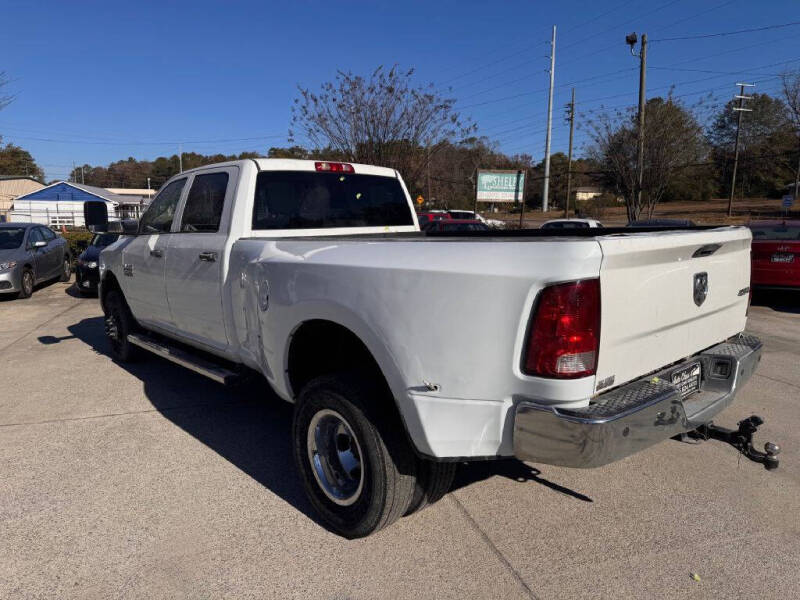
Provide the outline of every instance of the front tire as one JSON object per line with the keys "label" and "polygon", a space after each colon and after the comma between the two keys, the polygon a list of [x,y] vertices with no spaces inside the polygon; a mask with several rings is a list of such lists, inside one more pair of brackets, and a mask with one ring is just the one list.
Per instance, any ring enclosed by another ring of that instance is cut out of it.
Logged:
{"label": "front tire", "polygon": [[27,268],[23,270],[21,277],[20,290],[18,294],[18,298],[26,299],[31,297],[34,287],[35,282],[33,273],[31,269]]}
{"label": "front tire", "polygon": [[62,269],[59,279],[60,282],[69,282],[71,277],[71,260],[69,255],[65,254],[63,258]]}
{"label": "front tire", "polygon": [[402,433],[402,425],[387,417],[387,402],[393,401],[383,386],[366,375],[320,376],[303,388],[295,407],[292,435],[295,461],[307,496],[326,526],[346,538],[357,538],[369,535],[389,525],[403,515],[411,502],[415,484],[413,451]]}
{"label": "front tire", "polygon": [[140,355],[139,348],[130,343],[127,338],[128,334],[136,331],[136,323],[122,294],[116,290],[112,290],[107,295],[104,303],[105,313],[105,332],[110,344],[112,357],[120,362],[134,362]]}

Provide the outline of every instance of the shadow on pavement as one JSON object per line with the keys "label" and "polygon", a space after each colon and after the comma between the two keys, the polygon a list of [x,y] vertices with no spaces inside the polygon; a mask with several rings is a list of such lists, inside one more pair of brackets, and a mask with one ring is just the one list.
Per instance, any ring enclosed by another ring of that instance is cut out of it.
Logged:
{"label": "shadow on pavement", "polygon": [[[291,440],[292,406],[277,397],[263,379],[256,376],[239,386],[226,387],[158,357],[148,356],[140,362],[119,365],[141,380],[146,397],[163,416],[207,446],[314,521],[320,523],[306,497],[295,471]],[[513,459],[461,464],[452,490],[495,476],[501,476],[520,482],[534,482],[566,495],[588,502],[593,501],[586,496],[542,478],[538,470]],[[101,354],[108,354],[102,317],[92,317],[68,327],[69,337],[41,336],[39,342],[47,345],[73,338],[79,339]]]}
{"label": "shadow on pavement", "polygon": [[768,307],[776,311],[796,314],[800,314],[800,288],[796,291],[790,290],[766,290],[754,289],[751,304],[755,306],[763,306]]}

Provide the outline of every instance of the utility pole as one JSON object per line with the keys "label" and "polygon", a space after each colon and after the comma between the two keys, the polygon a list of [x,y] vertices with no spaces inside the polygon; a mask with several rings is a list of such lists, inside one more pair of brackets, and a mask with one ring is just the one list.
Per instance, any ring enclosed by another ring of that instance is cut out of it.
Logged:
{"label": "utility pole", "polygon": [[555,61],[556,39],[556,26],[553,25],[552,33],[549,74],[550,78],[548,106],[547,131],[546,138],[545,159],[542,208],[543,212],[548,212],[548,206],[549,181],[550,163],[551,132],[552,126],[552,113]]}
{"label": "utility pole", "polygon": [[[638,40],[637,34],[634,32],[627,35],[625,39],[626,43],[630,46],[631,55],[640,59],[639,102],[638,112],[637,141],[637,173],[636,206],[637,210],[642,207],[642,196],[644,165],[644,142],[645,136],[644,131],[645,121],[646,71],[647,49],[647,35],[642,33],[641,42],[641,47],[638,55],[634,50],[635,46]],[[629,205],[628,208],[628,215],[629,221],[638,214],[638,210],[635,213]]]}
{"label": "utility pole", "polygon": [[179,172],[183,173],[182,164],[182,144],[179,144]]}
{"label": "utility pole", "polygon": [[81,166],[81,183],[84,184],[85,184],[84,175],[84,168],[85,167]]}
{"label": "utility pole", "polygon": [[427,152],[427,158],[426,162],[427,166],[426,172],[427,188],[427,199],[429,203],[432,203],[431,188],[430,167],[431,157],[431,153],[430,146],[428,143]]}
{"label": "utility pole", "polygon": [[744,108],[744,101],[750,99],[745,94],[745,87],[754,87],[756,84],[736,83],[740,88],[740,94],[734,98],[739,99],[739,106],[732,109],[738,113],[737,122],[737,130],[735,142],[735,154],[728,208],[728,216],[732,217],[732,210],[735,188],[736,177],[738,165],[740,138],[742,118],[743,112],[752,112],[752,109]]}
{"label": "utility pole", "polygon": [[571,168],[573,149],[573,140],[575,111],[575,88],[572,88],[572,92],[571,101],[569,107],[569,116],[570,126],[569,139],[568,162],[566,193],[564,205],[564,218],[568,218],[569,205],[571,192]]}

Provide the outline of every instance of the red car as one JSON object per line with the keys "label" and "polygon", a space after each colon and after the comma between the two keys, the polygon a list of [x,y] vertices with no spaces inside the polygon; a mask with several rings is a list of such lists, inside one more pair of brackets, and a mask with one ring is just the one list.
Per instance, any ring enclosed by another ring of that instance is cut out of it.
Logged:
{"label": "red car", "polygon": [[421,228],[427,224],[435,221],[444,220],[450,220],[451,216],[445,212],[430,212],[426,213],[417,213],[418,222]]}
{"label": "red car", "polygon": [[791,288],[800,289],[800,220],[754,222],[749,225],[753,235],[751,283],[753,287],[770,288]]}

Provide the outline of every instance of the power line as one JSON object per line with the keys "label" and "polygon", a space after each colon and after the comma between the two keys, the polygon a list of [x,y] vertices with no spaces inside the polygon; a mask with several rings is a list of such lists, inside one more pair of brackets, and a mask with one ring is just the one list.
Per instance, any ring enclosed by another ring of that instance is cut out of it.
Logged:
{"label": "power line", "polygon": [[704,39],[749,33],[783,28],[800,25],[800,21],[772,25],[756,28],[752,28],[733,31],[708,34],[702,34],[667,38],[663,38],[651,40],[653,42],[677,41],[697,39]]}

